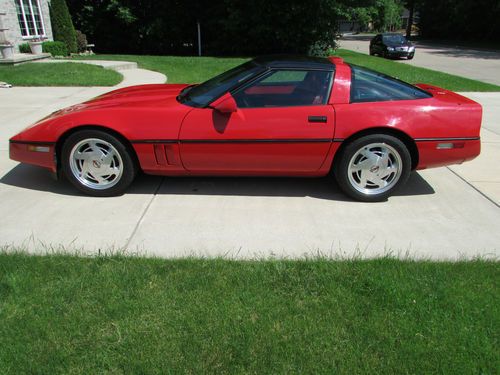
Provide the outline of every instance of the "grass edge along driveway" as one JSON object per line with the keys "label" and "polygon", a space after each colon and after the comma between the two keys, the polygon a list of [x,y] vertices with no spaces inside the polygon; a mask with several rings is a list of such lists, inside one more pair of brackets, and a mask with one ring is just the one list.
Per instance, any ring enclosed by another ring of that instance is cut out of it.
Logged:
{"label": "grass edge along driveway", "polygon": [[[131,61],[138,63],[139,67],[163,73],[168,77],[168,83],[198,83],[206,80],[248,60],[250,58],[218,57],[197,57],[163,56],[117,55],[93,55],[84,59],[97,59]],[[341,57],[347,62],[373,69],[411,83],[425,83],[434,85],[454,91],[470,92],[475,91],[500,91],[500,86],[490,84],[428,69],[400,63],[378,57],[371,56],[339,48],[335,54]]]}
{"label": "grass edge along driveway", "polygon": [[305,373],[368,374],[396,373],[403,374],[494,374],[499,367],[499,262],[481,260],[450,263],[389,259],[332,261],[321,259],[291,261],[286,260],[240,261],[216,259],[184,259],[170,260],[117,256],[80,257],[59,255],[39,256],[0,252],[0,369],[2,374],[39,373],[55,374],[126,373],[160,374],[167,373]]}

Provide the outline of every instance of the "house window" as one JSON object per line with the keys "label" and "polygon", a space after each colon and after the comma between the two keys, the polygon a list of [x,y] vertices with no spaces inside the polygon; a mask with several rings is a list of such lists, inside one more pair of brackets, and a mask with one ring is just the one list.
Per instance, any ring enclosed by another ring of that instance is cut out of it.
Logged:
{"label": "house window", "polygon": [[22,36],[25,37],[36,37],[45,36],[45,31],[42,14],[40,3],[40,0],[16,0],[17,14]]}

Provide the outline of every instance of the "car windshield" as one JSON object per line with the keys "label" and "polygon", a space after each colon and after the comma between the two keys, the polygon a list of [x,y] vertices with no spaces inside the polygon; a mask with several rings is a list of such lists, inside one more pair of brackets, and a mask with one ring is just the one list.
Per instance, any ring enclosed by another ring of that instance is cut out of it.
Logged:
{"label": "car windshield", "polygon": [[385,35],[383,36],[383,40],[385,43],[396,44],[403,44],[407,41],[405,37],[401,35]]}
{"label": "car windshield", "polygon": [[182,103],[197,107],[204,107],[233,87],[247,80],[263,69],[263,68],[252,61],[249,61],[217,76],[210,79],[202,84],[190,86],[184,89],[178,97],[178,100]]}

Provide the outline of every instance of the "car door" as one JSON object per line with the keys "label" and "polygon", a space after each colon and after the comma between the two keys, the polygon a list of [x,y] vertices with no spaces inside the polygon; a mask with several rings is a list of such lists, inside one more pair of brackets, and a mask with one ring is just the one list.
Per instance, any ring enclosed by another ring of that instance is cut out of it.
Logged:
{"label": "car door", "polygon": [[211,108],[198,108],[191,111],[183,121],[179,137],[182,162],[187,170],[198,173],[284,174],[313,172],[320,168],[329,150],[334,133],[334,108],[327,104],[333,75],[332,71],[284,70],[270,70],[262,77],[232,93],[237,105],[236,112],[226,114]]}

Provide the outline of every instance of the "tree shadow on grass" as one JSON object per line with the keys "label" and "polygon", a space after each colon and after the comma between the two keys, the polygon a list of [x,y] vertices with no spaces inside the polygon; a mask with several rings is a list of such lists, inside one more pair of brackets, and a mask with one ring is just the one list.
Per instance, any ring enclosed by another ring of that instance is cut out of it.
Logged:
{"label": "tree shadow on grass", "polygon": [[[163,177],[140,174],[125,194],[199,195],[256,196],[279,197],[311,197],[321,199],[341,201],[351,201],[351,199],[344,195],[333,180],[327,177],[319,178],[257,177]],[[8,186],[63,195],[82,196],[66,179],[54,180],[46,170],[29,165],[19,164],[1,178],[0,183]],[[395,196],[413,196],[434,194],[434,189],[415,171],[410,176],[408,183],[397,192]]]}

